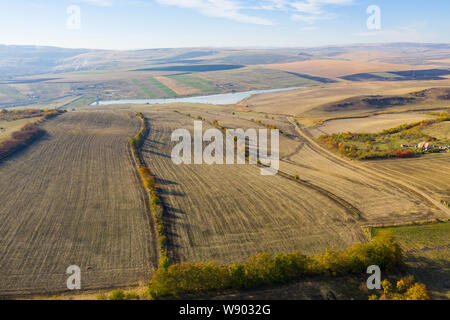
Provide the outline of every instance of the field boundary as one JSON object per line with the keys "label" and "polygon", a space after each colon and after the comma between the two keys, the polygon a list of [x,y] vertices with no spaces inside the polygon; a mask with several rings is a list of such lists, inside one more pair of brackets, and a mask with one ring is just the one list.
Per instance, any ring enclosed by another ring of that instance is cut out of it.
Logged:
{"label": "field boundary", "polygon": [[361,226],[361,229],[364,235],[368,240],[368,241],[372,240],[373,236],[372,235],[372,229],[385,228],[407,227],[410,226],[419,226],[432,224],[443,223],[450,223],[450,219],[430,219],[428,220],[424,220],[408,222],[395,224],[385,224],[371,225]]}
{"label": "field boundary", "polygon": [[164,220],[164,207],[158,195],[156,186],[155,177],[147,166],[142,156],[141,151],[142,146],[149,135],[150,131],[148,121],[142,113],[137,113],[136,115],[141,121],[141,128],[134,137],[129,140],[129,145],[132,157],[148,199],[149,200],[150,214],[153,219],[153,228],[156,235],[158,235],[156,241],[158,248],[157,260],[159,260],[159,267],[163,268],[167,268],[170,263],[168,256],[168,248],[166,232],[166,228]]}
{"label": "field boundary", "polygon": [[356,163],[356,160],[351,161],[344,158],[327,149],[314,140],[314,139],[300,128],[292,118],[287,117],[288,121],[294,126],[298,134],[302,137],[309,143],[311,147],[315,148],[323,152],[324,156],[333,161],[342,165],[346,166],[348,168],[360,170],[377,178],[403,188],[404,190],[416,195],[420,197],[429,204],[429,205],[438,209],[445,213],[448,217],[450,214],[450,209],[438,201],[437,201],[430,196],[416,188],[408,184],[401,181],[396,181],[392,178],[383,174],[377,170],[369,168],[366,166]]}

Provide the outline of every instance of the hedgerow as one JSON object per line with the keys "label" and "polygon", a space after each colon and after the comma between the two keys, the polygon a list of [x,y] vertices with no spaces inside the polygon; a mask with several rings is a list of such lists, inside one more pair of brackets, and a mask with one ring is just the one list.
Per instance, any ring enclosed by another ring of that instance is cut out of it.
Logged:
{"label": "hedgerow", "polygon": [[164,221],[164,212],[161,201],[157,193],[156,180],[150,169],[146,167],[145,163],[141,157],[140,150],[149,133],[149,127],[147,121],[142,113],[136,113],[137,117],[141,120],[141,128],[134,137],[130,139],[129,143],[133,158],[138,168],[140,178],[149,196],[149,206],[155,223],[155,227],[158,237],[158,245],[160,253],[159,262],[159,266],[162,267],[168,266],[169,262],[167,254],[167,244],[166,229]]}
{"label": "hedgerow", "polygon": [[0,141],[0,161],[23,148],[45,134],[45,130],[42,129],[37,125],[46,120],[54,117],[64,112],[65,111],[51,110],[16,110],[12,111],[2,110],[0,118],[10,121],[26,118],[37,117],[42,117],[42,119],[36,121],[25,125],[18,131],[13,132],[10,137]]}
{"label": "hedgerow", "polygon": [[189,294],[198,294],[216,290],[253,288],[265,285],[279,284],[307,276],[323,275],[338,276],[363,273],[369,265],[378,265],[385,272],[405,271],[406,266],[403,260],[403,253],[401,248],[393,239],[391,235],[385,234],[372,239],[369,243],[357,244],[343,251],[337,250],[326,250],[326,253],[309,257],[298,252],[273,254],[261,253],[250,258],[247,262],[232,264],[228,266],[221,266],[213,262],[201,263],[184,263],[174,264],[156,271],[148,285],[148,290],[151,297],[158,298],[170,296],[177,297]]}

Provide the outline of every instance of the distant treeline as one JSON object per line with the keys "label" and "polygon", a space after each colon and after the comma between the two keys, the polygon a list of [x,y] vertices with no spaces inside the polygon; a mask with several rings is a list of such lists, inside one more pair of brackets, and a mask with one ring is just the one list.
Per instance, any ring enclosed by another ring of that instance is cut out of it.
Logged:
{"label": "distant treeline", "polygon": [[10,110],[2,109],[0,112],[0,120],[12,121],[17,120],[29,118],[40,117],[44,117],[44,119],[48,119],[56,116],[66,111],[51,109],[53,110],[43,109],[45,110],[37,109],[26,109]]}

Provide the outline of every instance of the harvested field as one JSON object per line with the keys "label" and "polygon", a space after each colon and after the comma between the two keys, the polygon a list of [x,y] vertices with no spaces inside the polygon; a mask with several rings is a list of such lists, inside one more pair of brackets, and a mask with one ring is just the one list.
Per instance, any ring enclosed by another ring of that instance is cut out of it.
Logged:
{"label": "harvested field", "polygon": [[[150,135],[143,148],[143,153],[147,163],[156,176],[160,194],[165,206],[169,232],[169,253],[175,262],[186,261],[205,261],[214,260],[225,263],[245,260],[250,256],[263,251],[273,252],[286,252],[297,250],[310,254],[322,252],[326,248],[343,248],[364,239],[356,223],[358,217],[330,198],[314,189],[280,176],[261,176],[259,168],[249,165],[184,165],[176,166],[171,159],[171,149],[176,144],[170,142],[171,132],[178,128],[192,129],[193,119],[179,113],[157,111],[144,113],[150,120]],[[204,121],[204,129],[209,126]]]}
{"label": "harvested field", "polygon": [[81,267],[82,289],[105,288],[135,284],[150,277],[156,260],[156,247],[153,230],[149,216],[146,197],[127,149],[127,141],[139,129],[139,122],[132,112],[70,112],[46,122],[42,127],[49,133],[43,139],[0,164],[0,197],[2,205],[0,209],[0,296],[19,294],[57,292],[66,291],[66,268],[74,264]]}
{"label": "harvested field", "polygon": [[404,113],[384,114],[362,118],[355,118],[339,119],[327,121],[322,125],[318,125],[308,130],[312,136],[316,138],[324,134],[330,134],[346,132],[359,133],[375,133],[404,124],[418,122],[424,120],[433,118],[432,116],[418,112],[408,112]]}
{"label": "harvested field", "polygon": [[361,211],[362,215],[361,225],[367,224],[404,222],[420,220],[436,217],[442,217],[443,213],[428,204],[420,197],[403,187],[373,176],[355,167],[350,163],[338,161],[325,155],[314,147],[306,143],[298,152],[283,160],[280,165],[281,170],[293,174],[298,174],[300,178],[319,186],[331,192],[350,203]]}
{"label": "harvested field", "polygon": [[450,172],[450,154],[436,154],[434,155],[429,155],[420,158],[406,159],[387,160],[371,162],[366,163],[365,165],[397,179],[407,182],[426,192],[438,201],[450,201],[450,175],[447,173]]}
{"label": "harvested field", "polygon": [[349,61],[342,60],[310,60],[306,61],[279,64],[266,65],[263,67],[286,71],[309,74],[315,76],[336,78],[353,74],[377,72],[396,71],[404,71],[406,70],[421,69],[416,66],[403,65],[399,64],[393,64],[377,62]]}
{"label": "harvested field", "polygon": [[[438,81],[419,81],[385,82],[342,82],[316,86],[309,88],[302,89],[283,92],[270,93],[253,96],[238,104],[241,106],[249,106],[251,110],[261,112],[291,115],[296,115],[305,117],[324,118],[336,117],[337,115],[344,116],[343,114],[336,114],[336,111],[328,112],[317,107],[354,97],[374,95],[402,95],[431,88],[445,88],[450,86],[450,80],[440,80]],[[414,105],[410,108],[401,106],[390,108],[390,110],[405,111],[416,108],[426,108],[430,106],[430,101],[420,106]],[[363,109],[346,112],[345,116],[360,115],[369,112],[373,112],[373,110]],[[441,108],[448,106],[448,103],[440,101]]]}
{"label": "harvested field", "polygon": [[[268,119],[260,114],[237,112],[233,115],[230,111],[218,108],[214,109],[188,109],[176,108],[186,114],[188,113],[194,118],[200,116],[209,122],[216,120],[222,125],[229,128],[264,128],[263,124],[273,124],[282,130],[284,134],[280,135],[280,170],[293,175],[299,175],[300,179],[323,189],[356,207],[362,214],[362,220],[355,223],[359,225],[378,222],[383,223],[405,222],[436,217],[446,217],[438,209],[430,205],[419,196],[401,186],[390,183],[379,177],[375,177],[353,166],[350,162],[343,160],[338,160],[321,151],[298,134],[293,125],[287,121],[286,117],[275,116]],[[261,125],[249,119],[261,119]],[[190,126],[194,119],[190,119]]]}

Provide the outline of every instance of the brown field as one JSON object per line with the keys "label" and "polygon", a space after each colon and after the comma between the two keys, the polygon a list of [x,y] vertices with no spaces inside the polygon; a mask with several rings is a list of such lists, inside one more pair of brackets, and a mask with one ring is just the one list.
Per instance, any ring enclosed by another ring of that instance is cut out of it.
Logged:
{"label": "brown field", "polygon": [[374,62],[339,60],[310,60],[306,61],[279,64],[264,65],[265,68],[269,68],[291,72],[301,73],[323,77],[336,78],[348,75],[363,73],[395,71],[401,71],[426,68],[428,66],[415,66]]}
{"label": "brown field", "polygon": [[450,154],[438,154],[414,159],[407,159],[389,160],[369,162],[366,165],[379,171],[385,174],[407,182],[426,192],[439,201],[443,200],[450,201],[450,175],[447,173],[450,172]]}
{"label": "brown field", "polygon": [[324,134],[330,134],[346,132],[359,133],[376,133],[386,129],[392,128],[403,124],[416,122],[432,118],[433,116],[418,112],[407,112],[405,113],[382,114],[363,118],[355,118],[339,119],[327,121],[320,125],[308,129],[308,131],[313,137],[317,138]]}
{"label": "brown field", "polygon": [[150,137],[145,144],[143,153],[148,164],[159,180],[160,194],[166,209],[166,219],[169,225],[170,253],[175,261],[205,261],[214,260],[225,263],[245,260],[251,255],[264,251],[279,252],[298,250],[308,253],[322,252],[327,247],[343,248],[363,239],[355,222],[357,218],[340,205],[317,191],[280,176],[261,176],[258,167],[247,165],[186,165],[176,166],[170,158],[171,150],[173,145],[170,141],[171,132],[178,128],[192,128],[193,119],[178,113],[158,111],[145,113],[150,120]]}
{"label": "brown field", "polygon": [[0,296],[20,294],[66,291],[66,267],[75,264],[82,268],[82,289],[103,288],[133,284],[150,278],[156,258],[153,229],[149,217],[146,199],[127,149],[127,139],[135,134],[140,125],[132,112],[71,112],[46,122],[43,127],[49,134],[23,151],[0,164],[0,198],[2,202],[0,209],[0,263],[1,267],[0,282]]}
{"label": "brown field", "polygon": [[[238,104],[240,106],[249,106],[252,111],[309,117],[321,117],[326,118],[335,117],[334,113],[329,113],[319,109],[320,106],[345,99],[355,97],[369,95],[402,95],[431,88],[450,87],[450,78],[449,80],[429,81],[412,81],[390,82],[360,82],[358,83],[342,82],[324,85],[320,85],[303,89],[274,93],[270,93],[253,96]],[[361,114],[361,112],[355,111],[354,115]],[[401,109],[401,106],[396,109]]]}

